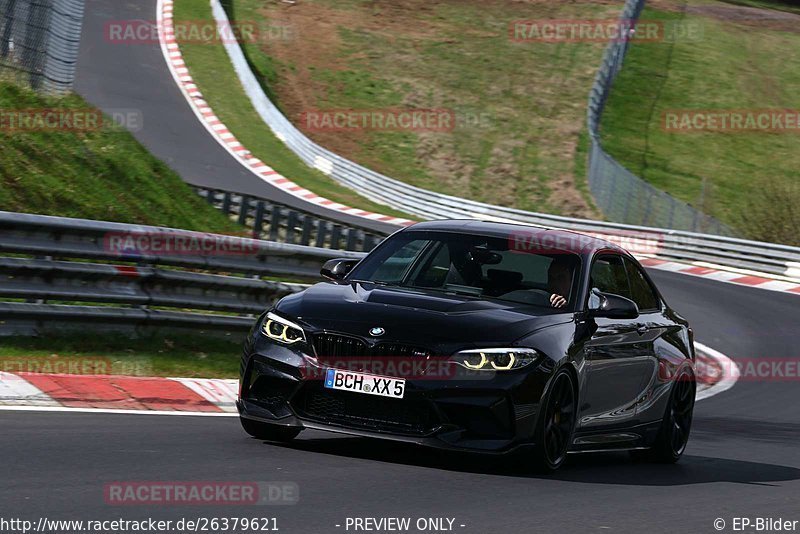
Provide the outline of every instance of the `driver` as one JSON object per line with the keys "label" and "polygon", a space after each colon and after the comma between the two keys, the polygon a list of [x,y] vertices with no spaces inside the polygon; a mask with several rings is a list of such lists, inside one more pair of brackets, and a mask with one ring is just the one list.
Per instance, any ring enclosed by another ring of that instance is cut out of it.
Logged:
{"label": "driver", "polygon": [[563,255],[561,256],[555,256],[548,269],[548,289],[551,293],[549,301],[552,307],[559,308],[563,307],[567,304],[572,282],[572,278],[574,267],[568,256]]}

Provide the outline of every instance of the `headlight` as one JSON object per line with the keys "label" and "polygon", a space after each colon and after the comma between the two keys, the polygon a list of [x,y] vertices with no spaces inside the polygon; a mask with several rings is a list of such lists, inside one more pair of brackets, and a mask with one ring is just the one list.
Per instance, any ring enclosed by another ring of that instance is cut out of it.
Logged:
{"label": "headlight", "polygon": [[284,344],[292,344],[302,341],[306,341],[305,335],[303,329],[298,325],[271,312],[268,312],[266,319],[263,325],[262,330],[269,338]]}
{"label": "headlight", "polygon": [[473,349],[461,351],[455,354],[450,360],[470,370],[491,371],[501,371],[517,369],[527,366],[535,362],[542,355],[534,349],[524,348],[490,348],[486,349]]}

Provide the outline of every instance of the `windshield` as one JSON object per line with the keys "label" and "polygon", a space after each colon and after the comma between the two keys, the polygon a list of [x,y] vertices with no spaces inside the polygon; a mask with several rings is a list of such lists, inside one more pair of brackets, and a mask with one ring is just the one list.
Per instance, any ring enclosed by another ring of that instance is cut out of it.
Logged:
{"label": "windshield", "polygon": [[[350,281],[362,281],[394,286],[439,291],[547,307],[560,307],[568,311],[574,309],[579,257],[572,253],[550,251],[546,254],[510,249],[508,239],[476,235],[442,232],[405,231],[388,240],[361,262],[346,279]],[[563,296],[563,302],[551,296]]]}

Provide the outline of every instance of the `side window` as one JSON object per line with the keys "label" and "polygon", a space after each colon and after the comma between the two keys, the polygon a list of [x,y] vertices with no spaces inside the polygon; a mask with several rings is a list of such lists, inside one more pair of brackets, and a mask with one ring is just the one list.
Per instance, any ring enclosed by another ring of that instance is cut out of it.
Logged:
{"label": "side window", "polygon": [[639,267],[630,260],[626,258],[624,259],[630,282],[632,299],[637,305],[641,311],[650,311],[660,309],[660,300],[647,280]]}
{"label": "side window", "polygon": [[392,257],[388,259],[375,270],[371,275],[372,279],[384,282],[400,282],[407,270],[411,265],[425,245],[431,242],[427,240],[418,239],[410,241],[395,251]]}
{"label": "side window", "polygon": [[595,260],[590,273],[590,287],[599,289],[601,292],[619,295],[627,298],[631,298],[626,271],[621,256],[610,255],[600,257]]}
{"label": "side window", "polygon": [[448,247],[441,243],[437,243],[432,250],[428,250],[423,261],[419,261],[410,278],[414,286],[434,288],[441,287],[446,283],[448,275],[451,270],[451,266],[450,253]]}

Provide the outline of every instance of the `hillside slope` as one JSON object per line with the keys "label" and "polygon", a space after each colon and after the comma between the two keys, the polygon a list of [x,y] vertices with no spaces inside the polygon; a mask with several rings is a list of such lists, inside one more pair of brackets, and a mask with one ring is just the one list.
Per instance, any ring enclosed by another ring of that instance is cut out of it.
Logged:
{"label": "hillside slope", "polygon": [[[642,19],[657,20],[674,27],[693,28],[694,36],[662,42],[635,43],[630,49],[626,64],[615,84],[603,118],[602,135],[606,149],[630,170],[662,189],[733,226],[753,238],[800,245],[800,124],[800,91],[800,14],[778,10],[707,1],[676,2],[669,0],[655,0],[642,15]],[[677,130],[667,123],[667,116],[684,118],[698,112],[701,119],[717,113],[777,111],[786,118],[795,117],[776,128],[741,129],[732,125],[712,129]],[[761,1],[757,5],[785,6]]]}
{"label": "hillside slope", "polygon": [[[412,184],[450,194],[526,209],[581,216],[599,216],[585,191],[579,142],[584,129],[586,98],[606,42],[536,42],[513,40],[510,30],[514,21],[588,19],[605,20],[619,15],[618,2],[563,2],[489,0],[399,0],[394,2],[310,0],[295,3],[255,0],[234,0],[225,3],[232,18],[245,24],[255,22],[260,30],[255,39],[243,40],[247,56],[263,85],[282,110],[307,135],[324,146],[369,167]],[[362,128],[326,130],[309,123],[309,114],[334,110],[385,113],[410,109],[431,109],[444,112],[452,121],[452,128]],[[207,76],[214,47],[190,44],[181,45],[188,67],[213,109],[231,107],[235,103],[213,92],[215,83],[221,83],[219,71]],[[209,16],[205,0],[179,0],[175,11],[178,24]],[[253,125],[238,126],[225,122],[239,138]],[[291,178],[314,189],[300,177]]]}
{"label": "hillside slope", "polygon": [[[113,124],[75,94],[64,98],[47,98],[12,84],[0,83],[0,206],[1,210],[165,226],[224,233],[241,231],[241,227],[228,220],[194,193],[177,175],[140,145],[129,132]],[[42,113],[51,111],[64,126],[41,128],[28,125],[41,125]],[[92,119],[104,120],[92,125]],[[134,115],[129,119],[138,120]]]}

